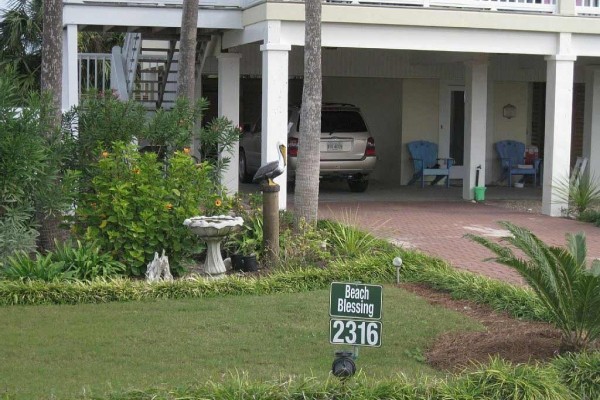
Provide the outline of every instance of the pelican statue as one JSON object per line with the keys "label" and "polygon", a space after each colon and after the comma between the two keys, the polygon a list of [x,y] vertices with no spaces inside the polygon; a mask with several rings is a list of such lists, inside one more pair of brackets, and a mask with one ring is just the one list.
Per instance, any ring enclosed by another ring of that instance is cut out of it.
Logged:
{"label": "pelican statue", "polygon": [[272,161],[260,167],[256,173],[253,178],[253,182],[255,183],[259,182],[264,183],[266,180],[268,186],[273,186],[277,184],[272,180],[284,172],[286,165],[287,158],[286,147],[280,140],[277,144],[278,157],[278,161]]}

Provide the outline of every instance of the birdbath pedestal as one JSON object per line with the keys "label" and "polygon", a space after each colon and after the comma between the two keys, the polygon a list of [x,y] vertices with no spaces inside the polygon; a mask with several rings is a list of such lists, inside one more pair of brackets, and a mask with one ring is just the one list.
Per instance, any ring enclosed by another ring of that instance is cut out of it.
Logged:
{"label": "birdbath pedestal", "polygon": [[223,215],[217,216],[198,216],[186,219],[184,223],[193,233],[197,235],[207,243],[207,251],[206,260],[204,266],[204,273],[213,278],[217,279],[223,277],[226,271],[220,249],[220,244],[224,237],[238,229],[243,225],[243,219],[240,217],[235,217]]}

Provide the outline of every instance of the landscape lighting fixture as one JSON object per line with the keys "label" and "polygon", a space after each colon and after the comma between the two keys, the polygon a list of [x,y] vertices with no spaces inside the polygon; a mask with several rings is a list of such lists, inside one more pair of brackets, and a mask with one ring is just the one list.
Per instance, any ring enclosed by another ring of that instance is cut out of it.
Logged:
{"label": "landscape lighting fixture", "polygon": [[332,374],[337,377],[341,379],[346,379],[351,377],[355,374],[356,370],[356,366],[353,359],[354,354],[350,351],[335,351],[335,358],[332,365]]}
{"label": "landscape lighting fixture", "polygon": [[400,282],[400,270],[402,266],[403,262],[401,258],[399,257],[395,257],[392,262],[394,266],[396,269],[397,284],[401,283]]}

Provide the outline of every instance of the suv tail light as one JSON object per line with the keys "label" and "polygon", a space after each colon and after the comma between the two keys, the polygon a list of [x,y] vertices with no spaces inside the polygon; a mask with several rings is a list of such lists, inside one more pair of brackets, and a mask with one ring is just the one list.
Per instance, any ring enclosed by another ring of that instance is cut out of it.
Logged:
{"label": "suv tail light", "polygon": [[373,137],[369,137],[367,140],[367,143],[365,151],[365,156],[375,156],[375,146]]}
{"label": "suv tail light", "polygon": [[289,137],[288,140],[288,146],[287,153],[288,157],[297,157],[298,153],[298,138],[294,137]]}

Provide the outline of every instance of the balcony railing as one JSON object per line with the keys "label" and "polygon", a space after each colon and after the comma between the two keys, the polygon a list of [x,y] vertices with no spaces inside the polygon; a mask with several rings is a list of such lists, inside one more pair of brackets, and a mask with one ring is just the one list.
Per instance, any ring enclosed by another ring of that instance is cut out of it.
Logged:
{"label": "balcony railing", "polygon": [[[497,11],[510,11],[540,13],[558,13],[558,1],[574,1],[576,14],[600,16],[600,0],[323,0],[324,3],[392,7],[400,7],[404,6],[430,8],[475,9]],[[157,7],[180,6],[184,0],[64,0],[64,4],[98,4],[128,6],[152,6]],[[302,2],[302,0],[199,0],[200,7],[216,7],[244,9],[256,4],[272,1],[281,2]]]}

